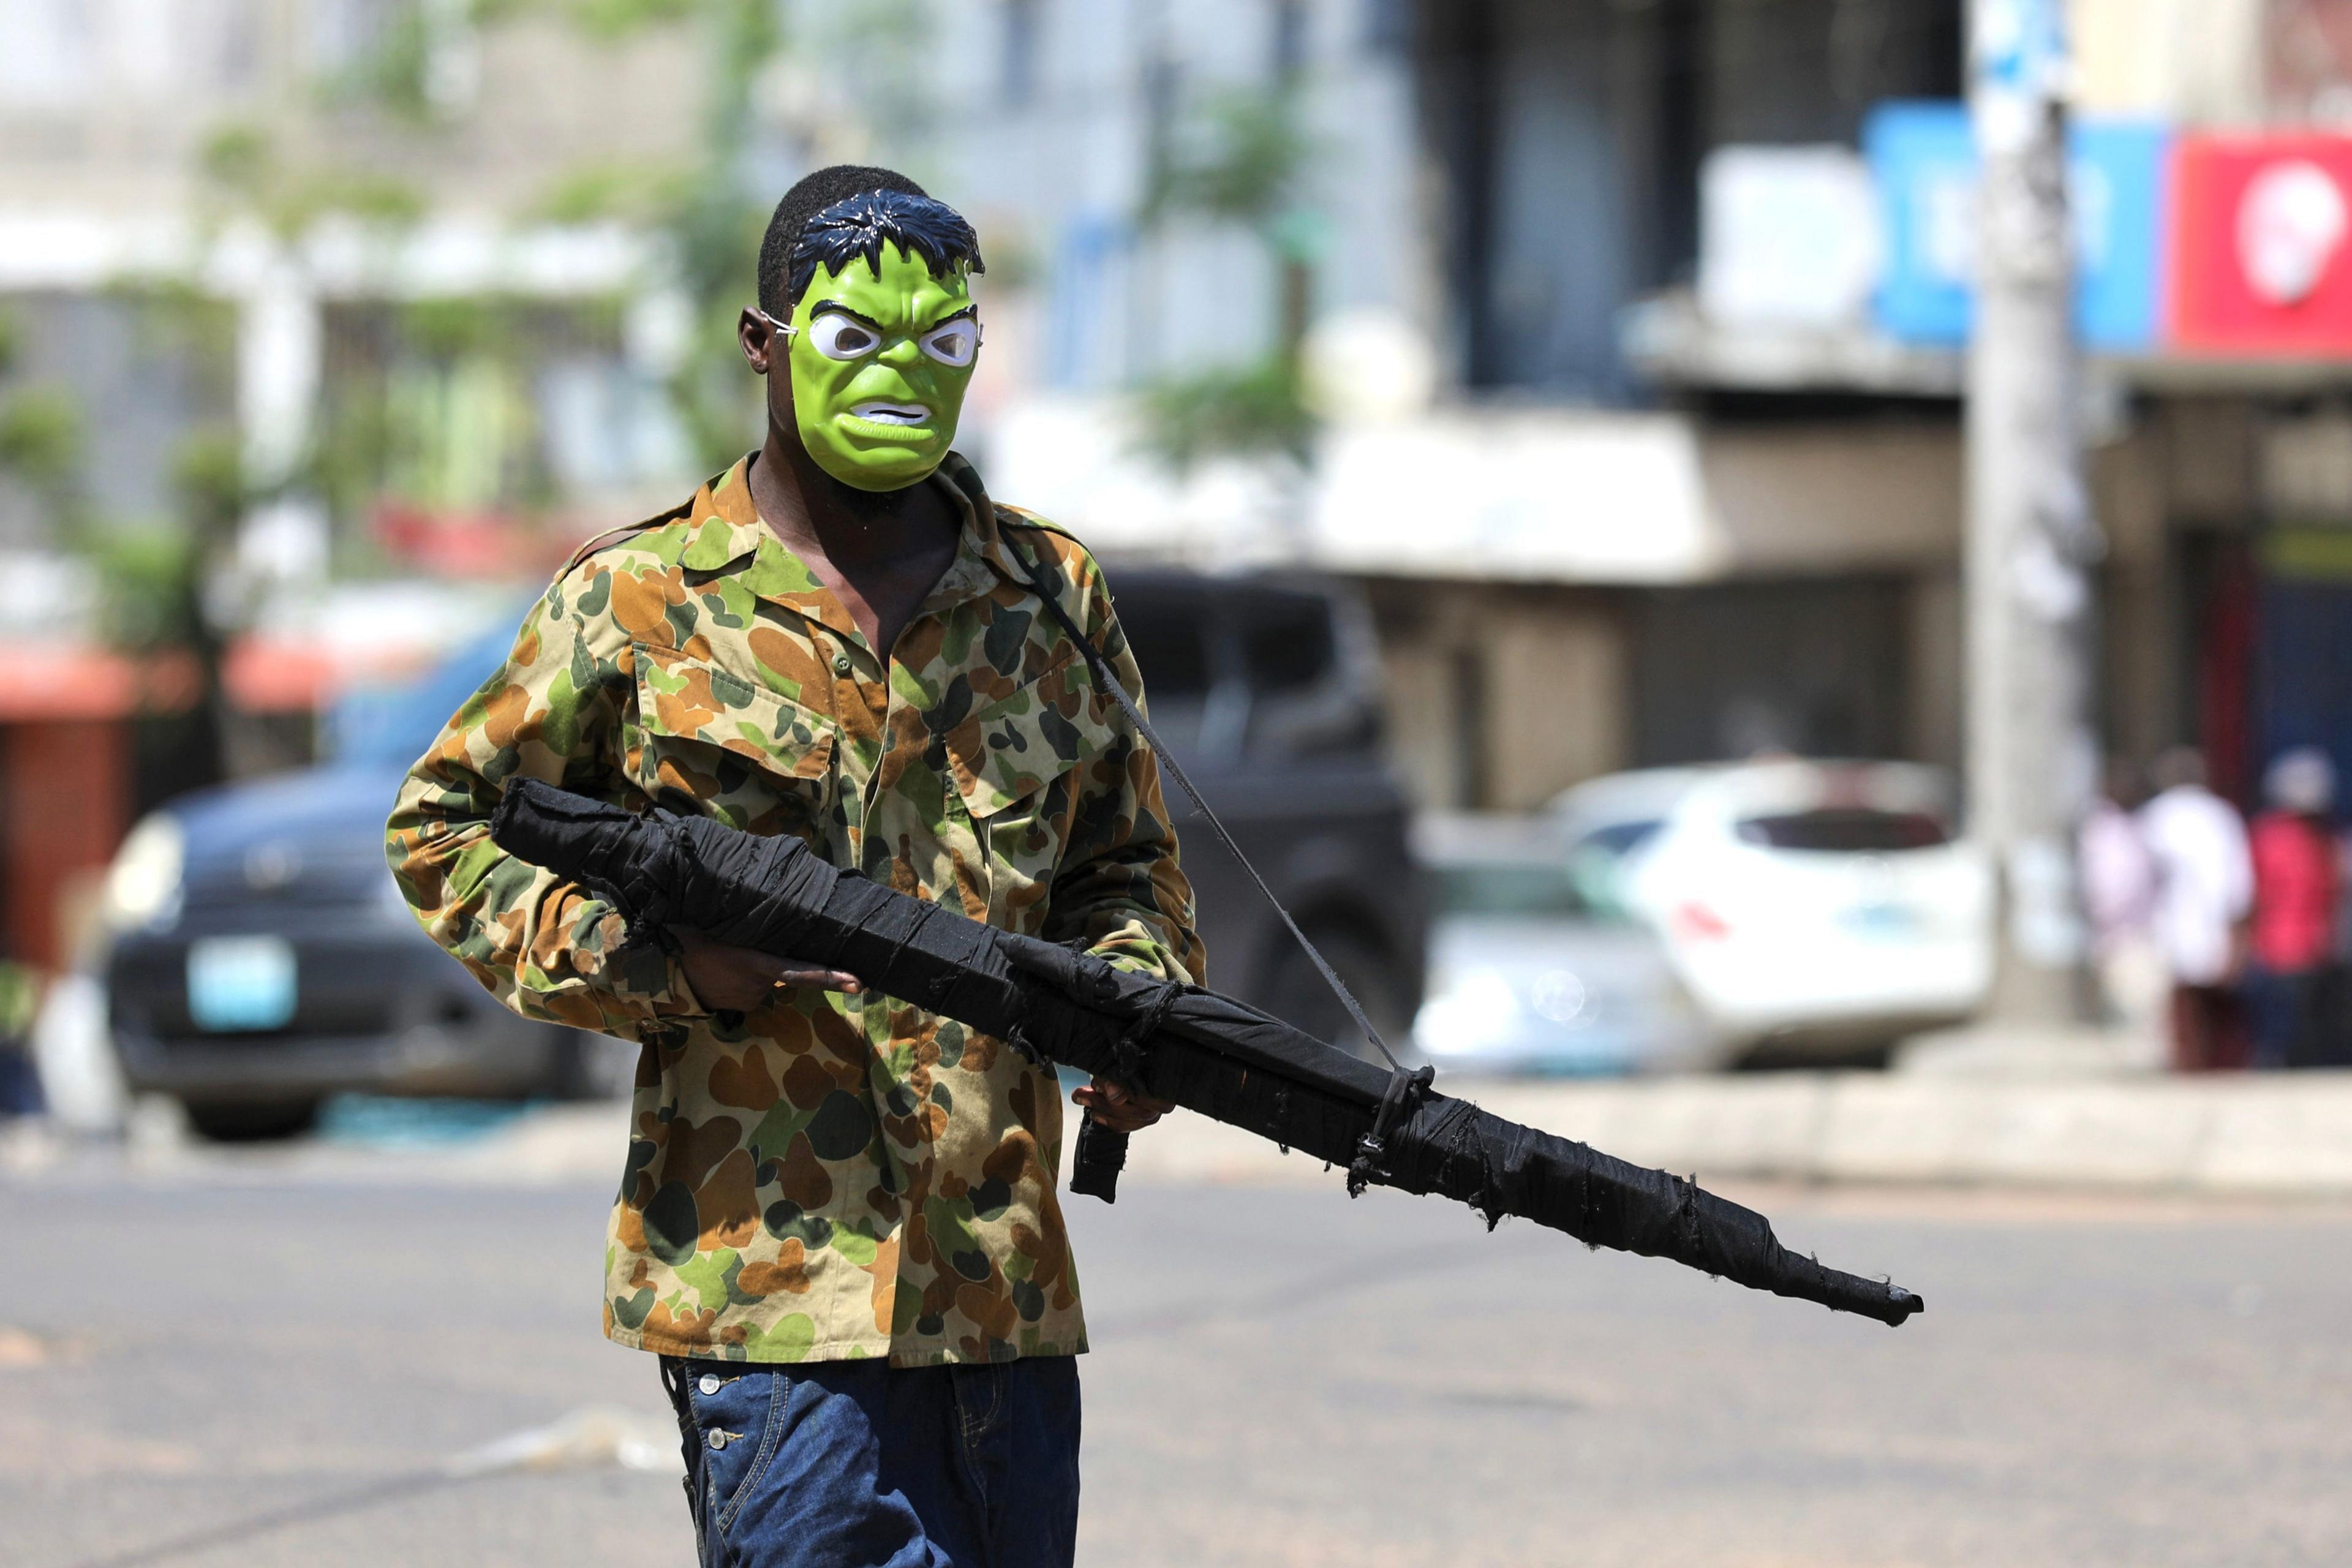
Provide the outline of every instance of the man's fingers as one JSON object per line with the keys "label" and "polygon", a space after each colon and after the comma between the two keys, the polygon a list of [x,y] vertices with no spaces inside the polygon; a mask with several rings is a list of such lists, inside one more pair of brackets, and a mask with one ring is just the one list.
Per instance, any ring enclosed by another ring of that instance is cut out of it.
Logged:
{"label": "man's fingers", "polygon": [[863,992],[862,983],[853,974],[841,970],[718,942],[690,928],[675,928],[689,981],[709,1002],[746,1010],[761,1005],[778,987],[809,987],[856,994]]}
{"label": "man's fingers", "polygon": [[1100,1095],[1105,1103],[1116,1108],[1145,1110],[1155,1116],[1165,1115],[1177,1108],[1173,1102],[1156,1099],[1111,1080],[1096,1079],[1093,1083],[1073,1092],[1077,1096],[1085,1096],[1091,1090]]}
{"label": "man's fingers", "polygon": [[810,987],[853,993],[862,990],[862,984],[855,975],[844,971],[744,948],[747,958],[754,961],[761,975],[774,986]]}
{"label": "man's fingers", "polygon": [[1149,1127],[1175,1108],[1172,1103],[1159,1100],[1105,1079],[1098,1079],[1073,1090],[1073,1100],[1086,1109],[1091,1120],[1108,1130],[1131,1132]]}
{"label": "man's fingers", "polygon": [[781,963],[774,976],[774,984],[781,986],[814,987],[853,994],[862,992],[862,982],[849,973],[835,969],[795,966],[786,963]]}

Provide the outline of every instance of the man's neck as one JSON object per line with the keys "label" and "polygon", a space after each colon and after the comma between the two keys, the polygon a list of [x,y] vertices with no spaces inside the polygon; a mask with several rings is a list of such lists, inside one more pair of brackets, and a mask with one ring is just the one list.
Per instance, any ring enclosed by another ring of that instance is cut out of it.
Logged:
{"label": "man's neck", "polygon": [[914,610],[953,558],[958,530],[958,517],[937,486],[922,482],[894,492],[864,492],[842,484],[817,466],[802,445],[772,426],[748,476],[751,498],[765,525],[839,596],[875,651],[886,657]]}
{"label": "man's neck", "polygon": [[940,521],[937,501],[925,483],[889,492],[861,491],[839,482],[816,465],[801,444],[772,429],[750,473],[751,497],[765,524],[803,558],[816,557],[853,574],[897,562],[935,542]]}

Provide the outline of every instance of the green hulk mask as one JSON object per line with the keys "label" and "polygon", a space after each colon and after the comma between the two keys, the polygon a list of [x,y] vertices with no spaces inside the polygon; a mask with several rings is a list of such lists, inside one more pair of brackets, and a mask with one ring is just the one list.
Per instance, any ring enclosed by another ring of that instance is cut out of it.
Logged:
{"label": "green hulk mask", "polygon": [[887,492],[917,484],[935,471],[950,448],[980,345],[981,329],[968,279],[982,267],[971,228],[952,210],[927,197],[879,191],[850,198],[821,212],[793,249],[793,283],[799,292],[789,323],[787,356],[796,429],[808,453],[828,475],[860,491]]}

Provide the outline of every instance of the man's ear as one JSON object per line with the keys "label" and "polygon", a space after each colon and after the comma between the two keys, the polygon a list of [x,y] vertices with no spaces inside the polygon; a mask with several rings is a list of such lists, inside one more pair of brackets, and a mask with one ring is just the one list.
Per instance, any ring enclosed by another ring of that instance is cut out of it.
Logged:
{"label": "man's ear", "polygon": [[756,374],[766,375],[781,359],[790,339],[776,329],[762,312],[748,307],[739,316],[738,330],[739,343],[747,361]]}

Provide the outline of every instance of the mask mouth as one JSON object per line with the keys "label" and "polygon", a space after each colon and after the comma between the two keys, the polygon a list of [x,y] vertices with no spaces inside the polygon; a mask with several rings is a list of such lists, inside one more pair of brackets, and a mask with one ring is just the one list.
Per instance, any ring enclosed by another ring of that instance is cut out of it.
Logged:
{"label": "mask mouth", "polygon": [[931,412],[926,405],[869,400],[854,405],[849,412],[856,417],[880,424],[910,426],[919,426],[928,422]]}

